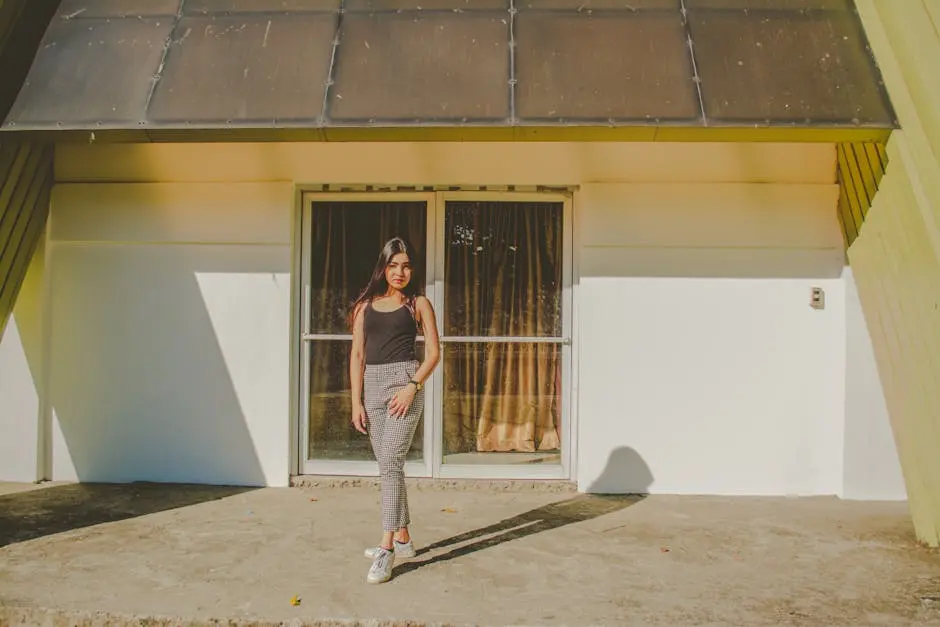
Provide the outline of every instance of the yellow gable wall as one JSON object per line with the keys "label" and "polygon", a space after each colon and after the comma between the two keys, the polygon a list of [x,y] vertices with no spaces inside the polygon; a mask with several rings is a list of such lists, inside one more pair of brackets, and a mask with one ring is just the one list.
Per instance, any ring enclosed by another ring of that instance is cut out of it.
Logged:
{"label": "yellow gable wall", "polygon": [[45,146],[22,144],[0,144],[0,338],[3,333],[34,251],[39,242],[45,224],[52,181],[52,148]]}
{"label": "yellow gable wall", "polygon": [[848,251],[874,347],[898,449],[917,537],[931,546],[940,546],[940,347],[940,162],[940,75],[935,67],[940,55],[940,0],[855,0],[903,129],[893,134],[888,146],[889,165],[861,232]]}

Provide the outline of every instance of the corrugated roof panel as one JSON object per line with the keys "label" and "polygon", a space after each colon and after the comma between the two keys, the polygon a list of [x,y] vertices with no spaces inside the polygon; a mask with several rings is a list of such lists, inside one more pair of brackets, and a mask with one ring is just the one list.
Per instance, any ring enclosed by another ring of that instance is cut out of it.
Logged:
{"label": "corrugated roof panel", "polygon": [[766,128],[782,126],[862,133],[898,125],[851,0],[515,0],[469,0],[188,0],[180,7],[179,0],[66,0],[46,35],[20,96],[2,128],[37,132],[105,128],[158,134],[195,129],[322,129],[324,139],[352,130],[427,126],[511,129],[524,138],[532,128],[657,127],[666,136],[674,128]]}
{"label": "corrugated roof panel", "polygon": [[629,121],[680,120],[688,121],[702,118],[684,26],[680,13],[651,11],[586,14],[562,12],[520,11],[515,20],[516,42],[516,117],[523,121],[612,121],[625,122]]}
{"label": "corrugated roof panel", "polygon": [[422,11],[468,11],[509,10],[509,0],[345,0],[343,9],[353,12],[399,12]]}
{"label": "corrugated roof panel", "polygon": [[136,125],[145,119],[146,106],[174,21],[166,18],[117,19],[97,18],[90,19],[54,20],[47,32],[24,84],[8,118],[18,124],[58,127],[81,124]]}
{"label": "corrugated roof panel", "polygon": [[279,13],[332,12],[339,11],[341,4],[341,0],[186,0],[183,13],[187,16],[210,15],[232,13]]}
{"label": "corrugated roof panel", "polygon": [[254,14],[210,17],[185,17],[178,24],[153,96],[148,118],[154,124],[226,123],[233,121],[271,125],[279,121],[290,123],[305,121],[315,125],[321,114],[336,28],[337,14],[272,15]]}
{"label": "corrugated roof panel", "polygon": [[679,11],[681,7],[681,0],[517,0],[515,4],[521,9],[558,10],[585,12],[600,10],[627,10],[632,11],[655,10],[668,10]]}
{"label": "corrugated roof panel", "polygon": [[891,119],[885,93],[868,52],[856,17],[850,11],[792,12],[711,11],[699,9],[689,12],[691,32],[701,84],[706,116],[709,120],[736,123],[877,124]]}
{"label": "corrugated roof panel", "polygon": [[509,87],[510,89],[509,13],[447,13],[367,14],[348,13],[344,17],[328,111],[329,119],[345,123],[498,121],[505,124],[510,116]]}
{"label": "corrugated roof panel", "polygon": [[763,10],[772,11],[795,11],[818,10],[850,10],[852,6],[852,0],[684,0],[687,9],[743,9],[759,11]]}
{"label": "corrugated roof panel", "polygon": [[62,0],[58,13],[59,19],[90,18],[143,17],[166,16],[176,18],[182,0]]}

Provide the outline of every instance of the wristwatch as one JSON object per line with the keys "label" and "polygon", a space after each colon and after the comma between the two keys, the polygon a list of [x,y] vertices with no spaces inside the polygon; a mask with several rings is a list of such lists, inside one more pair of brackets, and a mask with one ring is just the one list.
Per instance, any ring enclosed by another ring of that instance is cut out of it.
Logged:
{"label": "wristwatch", "polygon": [[423,387],[423,385],[419,382],[414,380],[410,380],[409,383],[415,385],[417,391],[421,391]]}

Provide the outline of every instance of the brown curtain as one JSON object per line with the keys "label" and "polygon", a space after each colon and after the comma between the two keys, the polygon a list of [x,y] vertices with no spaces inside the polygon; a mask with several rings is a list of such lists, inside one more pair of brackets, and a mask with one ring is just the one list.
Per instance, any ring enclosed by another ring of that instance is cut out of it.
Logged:
{"label": "brown curtain", "polygon": [[[555,203],[447,202],[445,231],[445,311],[440,313],[444,335],[483,336],[552,337],[561,336],[562,252],[562,205]],[[560,345],[539,343],[469,343],[444,346],[444,454],[482,451],[551,451],[559,449],[561,356]],[[311,288],[311,332],[329,334],[349,333],[346,321],[348,307],[369,278],[382,244],[395,234],[405,237],[418,249],[414,280],[425,283],[426,208],[424,202],[317,202],[312,213]],[[322,459],[372,459],[367,440],[354,432],[349,423],[348,341],[316,341],[311,344],[310,455]],[[423,430],[419,427],[409,458],[419,458],[423,447]]]}
{"label": "brown curtain", "polygon": [[[446,277],[445,335],[479,336],[552,337],[561,336],[562,254],[562,207],[559,203],[456,202],[447,204],[445,253]],[[529,452],[557,450],[560,446],[560,345],[540,343],[472,343],[448,346],[445,361],[445,453],[511,451]]]}
{"label": "brown curtain", "polygon": [[[415,249],[414,280],[423,285],[425,280],[426,206],[424,202],[316,202],[312,212],[311,281],[311,333],[345,334],[350,332],[347,323],[349,306],[369,280],[382,246],[393,236],[403,236]],[[320,458],[348,458],[353,448],[352,458],[369,459],[368,442],[353,430],[348,419],[351,410],[350,387],[348,375],[349,341],[313,341],[311,348],[311,359],[309,447],[311,454]],[[412,450],[421,451],[423,430],[419,430]]]}
{"label": "brown curtain", "polygon": [[347,333],[346,314],[351,303],[368,281],[382,247],[389,238],[396,236],[404,237],[415,249],[417,258],[412,260],[414,268],[414,282],[425,284],[426,205],[422,202],[315,202],[312,214],[313,228],[311,256],[312,330],[319,333]]}

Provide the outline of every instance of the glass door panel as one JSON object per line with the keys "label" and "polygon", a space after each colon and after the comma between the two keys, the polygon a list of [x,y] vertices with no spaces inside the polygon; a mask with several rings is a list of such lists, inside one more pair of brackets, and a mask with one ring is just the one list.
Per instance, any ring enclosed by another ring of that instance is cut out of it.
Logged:
{"label": "glass door panel", "polygon": [[[308,379],[306,459],[363,462],[375,462],[368,437],[357,432],[351,425],[351,390],[348,369],[352,335],[348,319],[349,307],[369,280],[382,246],[393,236],[404,237],[416,252],[413,280],[425,285],[428,202],[419,201],[313,201],[309,216],[309,249],[306,285],[308,289],[305,340]],[[424,459],[424,420],[422,416],[407,460]],[[419,343],[419,360],[423,351]]]}
{"label": "glass door panel", "polygon": [[563,241],[564,205],[560,202],[446,201],[444,213],[443,392],[442,449],[444,465],[561,464],[562,426],[563,323],[564,267]]}
{"label": "glass door panel", "polygon": [[559,345],[542,343],[498,343],[450,342],[445,346],[443,362],[445,375],[443,449],[444,463],[470,465],[489,464],[560,463],[561,427],[561,351]]}
{"label": "glass door panel", "polygon": [[395,236],[403,237],[415,249],[418,259],[411,260],[414,270],[413,281],[425,284],[427,223],[427,203],[423,201],[399,202],[332,201],[328,202],[313,202],[311,217],[310,273],[311,303],[309,332],[316,334],[344,334],[350,332],[347,317],[350,305],[370,278],[380,251],[387,240]]}
{"label": "glass door panel", "polygon": [[[322,340],[310,342],[310,383],[308,437],[308,460],[360,461],[373,462],[374,457],[369,439],[355,430],[350,421],[352,407],[349,374],[349,355],[352,340]],[[406,457],[406,461],[421,461],[424,457],[424,416],[418,424],[411,448]],[[423,347],[419,343],[417,350],[419,360],[423,359]]]}

